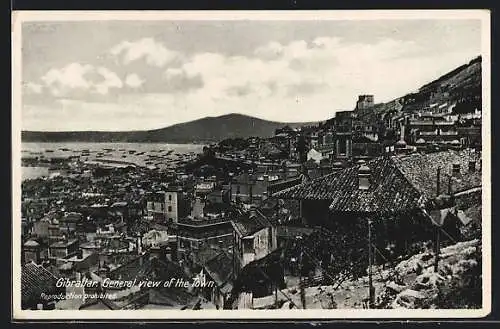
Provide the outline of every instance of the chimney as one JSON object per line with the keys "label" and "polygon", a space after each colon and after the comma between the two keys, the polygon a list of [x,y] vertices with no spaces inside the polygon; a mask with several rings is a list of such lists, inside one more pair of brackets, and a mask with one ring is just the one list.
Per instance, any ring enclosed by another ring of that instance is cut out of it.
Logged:
{"label": "chimney", "polygon": [[476,168],[476,162],[473,160],[469,160],[468,166],[469,168],[469,172],[475,172]]}
{"label": "chimney", "polygon": [[81,273],[80,272],[76,272],[76,281],[81,281]]}
{"label": "chimney", "polygon": [[460,173],[460,164],[458,163],[453,163],[452,168],[452,175],[455,176],[459,175]]}
{"label": "chimney", "polygon": [[363,164],[359,167],[358,172],[358,186],[359,190],[368,190],[370,187],[370,179],[371,177],[370,168],[364,164]]}

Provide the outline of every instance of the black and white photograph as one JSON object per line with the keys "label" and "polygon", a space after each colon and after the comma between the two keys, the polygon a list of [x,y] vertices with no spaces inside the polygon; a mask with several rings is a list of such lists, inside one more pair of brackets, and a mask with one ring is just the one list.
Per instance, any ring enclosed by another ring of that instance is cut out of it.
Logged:
{"label": "black and white photograph", "polygon": [[329,11],[281,12],[139,12],[13,12],[13,24],[13,138],[13,312],[16,319],[132,319],[323,318],[480,318],[491,312],[490,17],[486,10]]}

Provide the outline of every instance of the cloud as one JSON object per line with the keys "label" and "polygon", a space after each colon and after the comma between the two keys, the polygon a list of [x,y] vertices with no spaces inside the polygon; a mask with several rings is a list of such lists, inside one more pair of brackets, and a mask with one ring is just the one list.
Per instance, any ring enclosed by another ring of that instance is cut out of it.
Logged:
{"label": "cloud", "polygon": [[132,88],[138,88],[144,84],[145,80],[141,79],[137,74],[133,73],[132,74],[128,74],[126,77],[125,82],[126,85]]}
{"label": "cloud", "polygon": [[147,64],[157,67],[162,67],[176,59],[179,54],[175,51],[169,50],[161,43],[152,38],[144,38],[133,42],[124,41],[116,45],[109,50],[110,54],[120,59],[123,64],[129,64],[140,59],[145,59]]}
{"label": "cloud", "polygon": [[270,60],[279,58],[283,53],[283,46],[278,42],[272,41],[267,44],[263,46],[261,46],[255,49],[254,53],[256,56],[261,58]]}
{"label": "cloud", "polygon": [[163,88],[164,92],[180,93],[187,93],[193,90],[199,89],[204,87],[204,81],[201,75],[196,73],[191,74],[182,69],[176,68],[171,68],[166,70],[164,75],[165,81]]}
{"label": "cloud", "polygon": [[84,76],[94,70],[93,66],[88,64],[72,63],[60,69],[56,69],[54,68],[50,70],[43,76],[41,78],[45,85],[51,91],[53,95],[57,96],[66,91],[72,89],[89,89],[91,85],[89,81]]}
{"label": "cloud", "polygon": [[[387,101],[405,94],[466,62],[478,54],[470,51],[450,51],[443,53],[425,53],[416,42],[393,39],[375,39],[368,43],[356,43],[333,37],[318,37],[310,40],[295,40],[285,44],[272,40],[250,50],[245,54],[232,55],[216,52],[181,53],[167,49],[165,45],[152,38],[121,42],[111,49],[111,61],[91,64],[73,63],[58,69],[52,69],[39,80],[26,83],[24,89],[39,99],[47,90],[56,101],[53,113],[47,104],[31,103],[26,115],[32,118],[28,125],[35,126],[53,118],[51,124],[69,128],[72,120],[74,129],[88,126],[104,129],[121,125],[122,129],[150,129],[208,116],[237,112],[277,121],[303,121],[324,120],[333,116],[336,110],[353,109],[358,94],[374,93],[376,102]],[[97,111],[105,111],[109,122],[95,120]],[[44,116],[35,115],[37,106],[43,109]],[[71,115],[72,110],[79,115]]]}
{"label": "cloud", "polygon": [[41,84],[30,82],[26,83],[23,86],[26,93],[31,94],[41,94],[43,91],[43,87]]}
{"label": "cloud", "polygon": [[119,77],[118,78],[117,74],[104,67],[100,67],[97,69],[97,73],[101,75],[103,79],[99,82],[94,85],[95,86],[95,90],[100,94],[107,94],[110,88],[118,88],[118,89],[123,87],[123,83]]}
{"label": "cloud", "polygon": [[56,97],[65,97],[84,98],[90,95],[96,94],[103,95],[107,95],[111,89],[122,89],[123,83],[116,73],[105,67],[95,67],[89,64],[71,63],[61,68],[53,68],[40,78],[40,83],[27,82],[27,88],[39,94],[44,90],[48,90],[51,96]]}

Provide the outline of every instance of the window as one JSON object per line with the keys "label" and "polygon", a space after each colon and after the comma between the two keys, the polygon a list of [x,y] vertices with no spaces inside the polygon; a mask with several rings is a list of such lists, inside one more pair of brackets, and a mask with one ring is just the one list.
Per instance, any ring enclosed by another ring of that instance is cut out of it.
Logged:
{"label": "window", "polygon": [[172,212],[172,207],[170,206],[168,206],[168,212]]}
{"label": "window", "polygon": [[169,201],[173,200],[172,199],[172,195],[170,193],[168,196]]}

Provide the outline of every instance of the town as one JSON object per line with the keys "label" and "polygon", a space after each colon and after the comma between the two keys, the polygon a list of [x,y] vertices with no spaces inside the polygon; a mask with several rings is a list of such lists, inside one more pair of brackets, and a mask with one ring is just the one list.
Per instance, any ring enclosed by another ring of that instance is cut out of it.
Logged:
{"label": "town", "polygon": [[[452,94],[454,77],[481,66],[479,57],[459,73],[423,87],[416,93],[385,103],[375,103],[376,95],[359,95],[352,110],[335,111],[330,119],[314,125],[293,128],[285,124],[270,137],[231,138],[205,145],[200,154],[192,154],[174,165],[161,167],[100,160],[98,152],[92,161],[88,160],[89,152],[60,157],[22,157],[25,165],[50,164],[51,177],[23,180],[22,185],[22,309],[116,310],[121,309],[201,309],[416,308],[481,308],[482,112],[480,94]],[[153,286],[128,284],[142,280],[193,283]],[[62,294],[80,298],[48,299],[41,296]],[[61,285],[57,282],[88,282],[93,283]],[[159,150],[154,162],[162,163]],[[451,286],[461,286],[462,290],[451,290]]]}

